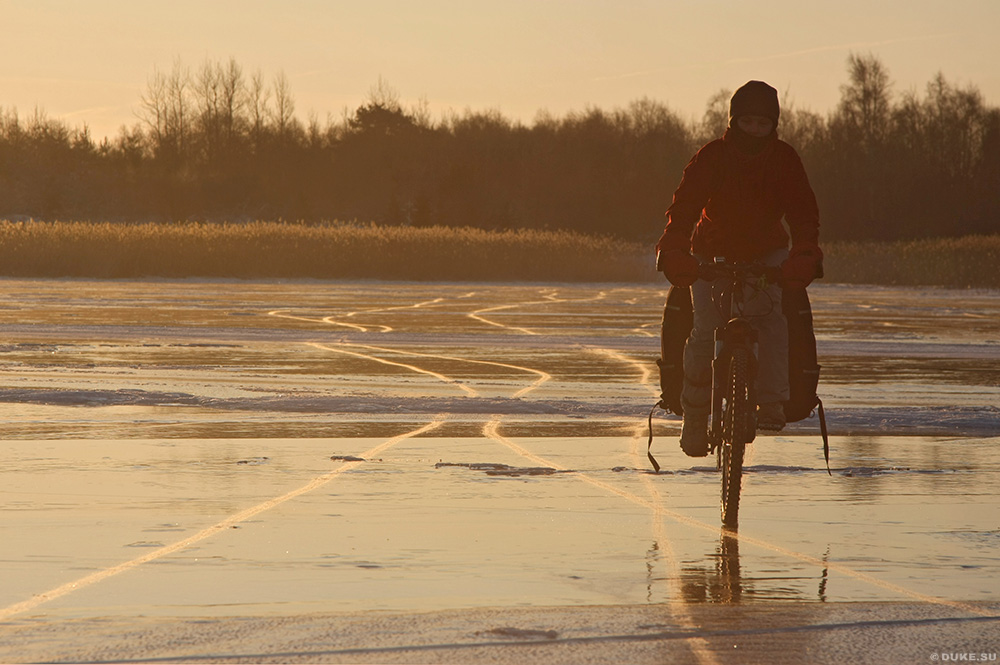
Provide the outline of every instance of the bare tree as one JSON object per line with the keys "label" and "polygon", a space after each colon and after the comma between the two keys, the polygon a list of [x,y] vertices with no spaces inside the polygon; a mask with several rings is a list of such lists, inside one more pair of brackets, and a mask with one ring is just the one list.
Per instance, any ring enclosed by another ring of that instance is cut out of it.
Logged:
{"label": "bare tree", "polygon": [[415,125],[424,129],[433,129],[433,123],[429,100],[425,96],[421,96],[418,100],[411,108],[410,115],[413,120]]}
{"label": "bare tree", "polygon": [[278,136],[283,140],[289,135],[293,127],[295,106],[287,76],[282,70],[274,78],[272,87],[274,102],[272,113],[275,129]]}
{"label": "bare tree", "polygon": [[618,123],[628,126],[631,133],[639,137],[650,136],[655,134],[666,135],[687,135],[687,130],[677,115],[664,104],[647,97],[631,101],[626,110],[616,112]]}
{"label": "bare tree", "polygon": [[148,78],[146,88],[140,95],[140,109],[136,116],[148,126],[155,144],[159,146],[163,144],[166,132],[168,109],[167,86],[167,77],[158,68],[154,68],[153,74]]}
{"label": "bare tree", "polygon": [[884,142],[889,132],[889,123],[891,112],[890,80],[886,69],[880,60],[872,54],[861,56],[852,53],[848,59],[849,84],[841,86],[841,98],[839,113],[841,119],[867,152]]}
{"label": "bare tree", "polygon": [[732,95],[731,91],[727,89],[721,89],[710,97],[706,105],[706,109],[699,127],[699,139],[703,143],[722,136],[728,127],[729,117],[729,101]]}
{"label": "bare tree", "polygon": [[248,103],[248,94],[241,66],[231,57],[229,61],[225,66],[218,66],[218,76],[220,87],[220,96],[221,128],[223,132],[227,148],[232,149],[242,135],[246,121],[245,113]]}
{"label": "bare tree", "polygon": [[386,80],[379,76],[376,84],[369,89],[366,104],[372,106],[395,112],[401,111],[400,95],[397,90],[390,85]]}
{"label": "bare tree", "polygon": [[884,195],[890,179],[884,167],[892,113],[889,76],[882,62],[872,54],[861,56],[852,53],[847,59],[849,83],[841,86],[841,100],[830,122],[831,137],[842,172],[846,174],[843,183],[842,199],[835,204],[844,206],[844,214],[861,228],[875,229],[888,236],[896,232],[892,225],[903,223],[890,215]]}
{"label": "bare tree", "polygon": [[169,134],[173,137],[174,145],[178,159],[186,158],[190,136],[190,74],[188,69],[177,59],[174,64],[171,74],[167,81],[167,97]]}
{"label": "bare tree", "polygon": [[221,121],[222,113],[222,68],[215,63],[205,60],[194,81],[194,94],[197,106],[197,118],[204,156],[210,162],[214,161],[219,153],[222,131]]}
{"label": "bare tree", "polygon": [[974,87],[962,89],[950,84],[940,72],[927,86],[926,117],[925,133],[929,141],[929,157],[936,160],[951,177],[958,179],[971,179],[982,156],[984,140],[988,126],[986,110],[980,91]]}
{"label": "bare tree", "polygon": [[161,158],[171,160],[180,160],[185,155],[189,136],[189,101],[190,74],[178,59],[169,75],[156,68],[148,81],[146,90],[140,95],[140,110],[137,115],[149,128],[153,142],[154,153]]}
{"label": "bare tree", "polygon": [[254,151],[260,152],[265,134],[267,119],[270,113],[269,106],[271,91],[267,88],[263,75],[259,69],[250,78],[247,94],[247,101],[249,112],[249,130]]}

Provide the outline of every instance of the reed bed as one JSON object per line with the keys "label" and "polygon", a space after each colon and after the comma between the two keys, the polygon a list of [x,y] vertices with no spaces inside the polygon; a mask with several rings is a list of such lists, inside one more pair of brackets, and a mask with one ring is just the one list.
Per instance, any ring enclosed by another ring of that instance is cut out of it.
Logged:
{"label": "reed bed", "polygon": [[275,222],[143,224],[20,221],[0,223],[0,275],[21,277],[168,278],[190,277],[355,279],[359,278],[448,281],[645,281],[655,277],[651,260],[638,244],[605,237],[591,237],[564,231],[516,230],[490,231],[472,228],[400,227],[337,223],[311,225]]}
{"label": "reed bed", "polygon": [[[0,221],[0,275],[11,277],[149,278],[156,277],[370,279],[440,281],[541,281],[656,282],[664,279],[654,271],[651,244],[584,235],[567,231],[521,230],[490,231],[474,228],[377,226],[373,224],[342,223],[304,224],[282,222],[138,224],[73,222]],[[868,284],[1000,288],[1000,235],[912,241],[824,243],[826,282]]]}
{"label": "reed bed", "polygon": [[922,286],[938,286],[964,288],[1000,288],[1000,235],[989,235],[890,242],[843,242],[824,245],[825,257],[825,281],[839,283]]}

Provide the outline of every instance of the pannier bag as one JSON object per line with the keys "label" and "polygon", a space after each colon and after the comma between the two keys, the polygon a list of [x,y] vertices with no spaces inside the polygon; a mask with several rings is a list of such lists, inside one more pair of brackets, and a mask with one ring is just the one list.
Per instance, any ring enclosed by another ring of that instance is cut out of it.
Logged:
{"label": "pannier bag", "polygon": [[682,416],[681,395],[683,384],[683,360],[685,344],[693,326],[693,307],[690,287],[670,286],[664,308],[661,329],[661,354],[657,361],[659,372],[661,392],[659,406],[671,413]]}
{"label": "pannier bag", "polygon": [[816,342],[811,308],[806,289],[789,289],[782,292],[782,309],[788,324],[789,400],[784,403],[785,418],[787,422],[795,422],[808,418],[820,402],[817,391],[820,369],[817,359]]}

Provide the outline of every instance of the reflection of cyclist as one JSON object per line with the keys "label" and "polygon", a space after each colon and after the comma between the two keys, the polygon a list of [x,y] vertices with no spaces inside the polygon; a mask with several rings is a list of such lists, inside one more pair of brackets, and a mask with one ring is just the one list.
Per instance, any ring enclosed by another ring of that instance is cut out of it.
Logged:
{"label": "reflection of cyclist", "polygon": [[[818,244],[818,207],[799,156],[791,146],[776,137],[779,109],[777,91],[765,83],[752,80],[737,90],[730,102],[730,124],[723,137],[703,146],[687,165],[667,213],[667,226],[657,245],[658,267],[674,286],[693,286],[694,325],[685,347],[682,404],[684,412],[681,446],[689,456],[705,456],[709,450],[707,432],[711,398],[711,364],[714,348],[714,331],[722,322],[717,308],[712,301],[712,283],[697,280],[699,263],[721,256],[730,261],[759,261],[781,268],[783,288],[804,288],[813,280],[823,256]],[[759,331],[758,428],[778,431],[786,424],[782,403],[788,399],[787,323],[781,309],[781,288],[771,285],[764,293],[747,291],[744,311]],[[791,237],[791,252],[788,248],[789,234],[781,223],[784,217]]]}

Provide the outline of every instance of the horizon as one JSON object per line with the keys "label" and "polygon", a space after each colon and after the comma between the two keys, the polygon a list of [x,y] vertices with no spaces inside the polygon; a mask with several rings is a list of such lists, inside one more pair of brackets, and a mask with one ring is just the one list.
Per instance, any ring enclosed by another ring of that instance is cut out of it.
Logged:
{"label": "horizon", "polygon": [[380,79],[391,85],[407,108],[424,100],[435,122],[452,112],[496,110],[509,119],[529,124],[543,111],[559,117],[588,108],[615,109],[645,97],[662,102],[687,122],[700,119],[710,98],[721,90],[733,90],[749,79],[763,79],[779,90],[786,105],[820,113],[834,111],[847,76],[847,55],[872,53],[886,65],[896,94],[914,90],[919,96],[939,71],[953,85],[977,87],[989,106],[1000,102],[1000,73],[990,64],[1000,60],[1000,45],[989,32],[1000,20],[1000,4],[977,0],[952,3],[944,10],[931,0],[890,1],[873,6],[859,0],[845,0],[834,7],[803,7],[790,0],[740,4],[721,1],[703,3],[599,0],[535,2],[516,0],[503,6],[476,2],[379,0],[362,5],[316,0],[220,0],[204,6],[192,0],[181,0],[168,6],[123,0],[41,0],[29,4],[1,0],[10,30],[10,56],[0,63],[0,107],[26,115],[36,110],[73,128],[87,127],[95,140],[117,136],[122,126],[135,126],[140,97],[155,70],[169,71],[177,60],[195,72],[203,62],[235,60],[248,76],[259,69],[268,81],[281,72],[287,76],[299,121],[314,115],[321,121],[359,107]]}

